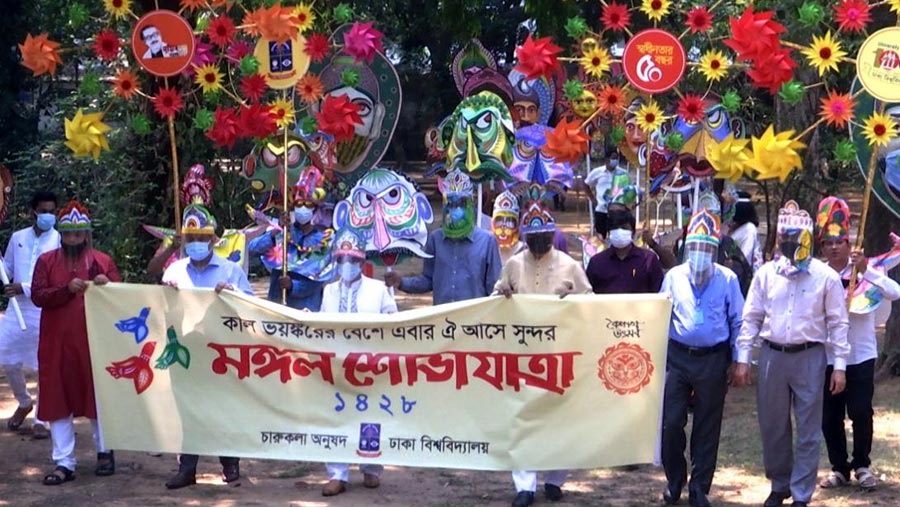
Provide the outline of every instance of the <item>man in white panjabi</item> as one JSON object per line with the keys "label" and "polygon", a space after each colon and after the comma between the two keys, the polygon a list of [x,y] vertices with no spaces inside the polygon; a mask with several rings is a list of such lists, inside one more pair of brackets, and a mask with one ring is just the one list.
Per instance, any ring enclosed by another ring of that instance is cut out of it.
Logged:
{"label": "man in white panjabi", "polygon": [[[11,307],[0,319],[0,361],[19,406],[7,423],[7,429],[17,431],[34,408],[33,399],[27,388],[23,368],[38,370],[37,351],[41,310],[31,302],[31,281],[37,259],[44,253],[60,247],[60,235],[54,228],[56,221],[57,197],[49,192],[36,192],[31,201],[31,209],[35,221],[34,225],[14,232],[9,241],[3,261],[3,266],[11,282],[3,291],[6,297],[23,296],[16,297],[27,329],[22,330]],[[36,439],[46,439],[49,435],[46,423],[35,418],[32,435]]]}
{"label": "man in white panjabi", "polygon": [[[554,220],[539,196],[529,191],[530,201],[526,206],[521,229],[528,249],[515,255],[503,266],[500,278],[495,286],[495,293],[510,297],[514,294],[555,294],[563,297],[569,294],[590,294],[592,289],[581,264],[568,255],[553,248],[555,225]],[[537,473],[533,471],[515,470],[512,475],[517,494],[512,503],[512,507],[526,507],[532,504],[537,486]],[[563,495],[561,488],[568,474],[567,470],[545,471],[544,489],[546,498],[552,501],[559,501]]]}
{"label": "man in white panjabi", "polygon": [[[362,275],[362,266],[365,261],[364,240],[351,230],[346,228],[337,233],[333,242],[333,255],[339,279],[324,287],[321,311],[332,313],[350,313],[383,314],[396,313],[397,307],[394,298],[383,282]],[[328,497],[343,493],[349,480],[349,465],[345,463],[326,463],[329,480],[322,490],[322,495]],[[367,488],[377,488],[380,484],[380,476],[384,467],[374,464],[363,464],[359,466],[364,476],[363,485]]]}

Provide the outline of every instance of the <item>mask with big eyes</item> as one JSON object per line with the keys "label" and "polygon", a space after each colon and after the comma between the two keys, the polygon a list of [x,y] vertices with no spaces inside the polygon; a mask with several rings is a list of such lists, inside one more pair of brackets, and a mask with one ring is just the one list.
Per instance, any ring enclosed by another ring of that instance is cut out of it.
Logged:
{"label": "mask with big eyes", "polygon": [[584,90],[581,96],[572,101],[572,109],[576,116],[583,118],[588,118],[593,114],[597,107],[597,99],[595,94],[587,90]]}
{"label": "mask with big eyes", "polygon": [[518,216],[506,214],[495,216],[492,220],[492,230],[497,240],[499,246],[506,248],[515,245],[519,240]]}
{"label": "mask with big eyes", "polygon": [[[262,192],[274,189],[280,190],[282,185],[281,172],[284,166],[284,156],[285,152],[281,140],[278,139],[261,147],[254,147],[250,154],[245,157],[242,166],[242,175],[249,180],[254,191]],[[295,136],[289,136],[287,154],[288,180],[292,182],[298,179],[303,168],[307,167],[311,162],[307,152],[306,143]]]}
{"label": "mask with big eyes", "polygon": [[350,196],[336,205],[334,212],[334,227],[339,230],[345,226],[352,227],[366,243],[366,252],[385,252],[391,250],[408,250],[416,255],[427,257],[423,250],[427,235],[427,224],[433,220],[433,213],[427,199],[409,180],[387,169],[376,168],[369,171],[350,192]]}
{"label": "mask with big eyes", "polygon": [[513,122],[508,108],[498,96],[490,92],[481,92],[463,100],[451,116],[450,125],[442,131],[447,149],[448,169],[459,169],[469,174],[473,181],[477,182],[507,177],[506,170],[512,160],[512,148],[514,136]]}

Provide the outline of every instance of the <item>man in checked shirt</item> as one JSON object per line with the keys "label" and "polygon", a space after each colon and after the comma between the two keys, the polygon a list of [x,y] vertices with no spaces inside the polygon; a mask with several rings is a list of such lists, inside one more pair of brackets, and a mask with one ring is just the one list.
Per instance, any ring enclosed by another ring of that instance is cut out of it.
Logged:
{"label": "man in checked shirt", "polygon": [[[847,339],[849,325],[843,286],[837,272],[813,257],[813,219],[792,200],[779,213],[777,231],[781,256],[763,265],[754,277],[744,308],[742,328],[736,342],[737,360],[733,381],[737,386],[749,384],[749,364],[753,341],[758,337],[763,341],[760,352],[757,395],[758,413],[766,475],[771,480],[771,491],[763,507],[778,507],[788,498],[793,498],[792,507],[807,507],[815,489],[820,450],[824,392],[821,383],[826,371],[826,347],[830,347],[834,360],[834,369],[830,379],[829,392],[836,394],[844,391],[846,363],[850,350]],[[791,408],[798,426],[796,448],[792,443]]]}

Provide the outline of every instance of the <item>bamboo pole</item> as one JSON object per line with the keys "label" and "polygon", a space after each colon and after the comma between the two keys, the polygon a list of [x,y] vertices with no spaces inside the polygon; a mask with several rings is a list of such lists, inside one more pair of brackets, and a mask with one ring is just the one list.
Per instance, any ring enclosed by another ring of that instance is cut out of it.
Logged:
{"label": "bamboo pole", "polygon": [[[180,189],[180,174],[176,140],[176,135],[174,121],[174,117],[170,115],[168,118],[168,129],[171,152],[173,173],[173,196],[175,220],[175,229],[177,234],[181,234],[181,225],[182,219],[181,214]],[[168,87],[168,80],[166,77],[165,82],[166,89]]]}

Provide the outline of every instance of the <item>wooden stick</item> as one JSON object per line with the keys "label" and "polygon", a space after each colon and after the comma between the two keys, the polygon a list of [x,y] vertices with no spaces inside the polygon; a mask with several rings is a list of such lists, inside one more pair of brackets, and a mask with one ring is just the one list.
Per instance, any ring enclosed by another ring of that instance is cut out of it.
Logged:
{"label": "wooden stick", "polygon": [[[173,175],[173,195],[175,219],[175,230],[177,234],[181,233],[182,212],[180,198],[180,171],[177,151],[176,136],[174,121],[174,116],[170,115],[168,118],[168,129],[172,159]],[[164,77],[164,84],[167,89],[169,86],[168,79]]]}
{"label": "wooden stick", "polygon": [[[283,129],[283,152],[282,156],[283,160],[283,176],[282,181],[283,187],[282,191],[283,217],[288,216],[289,211],[288,206],[288,188],[289,184],[288,171],[288,154],[287,150],[288,138],[288,130],[286,125]],[[282,277],[288,277],[288,248],[290,228],[289,223],[281,223],[282,233]],[[287,304],[287,289],[282,288],[282,304]],[[282,98],[285,98],[286,92],[282,91]]]}
{"label": "wooden stick", "polygon": [[[867,176],[860,219],[856,241],[856,248],[862,248],[866,229],[866,223],[872,190],[877,165],[878,145],[871,145],[872,151],[870,156]],[[850,283],[848,287],[846,304],[849,310],[852,298],[857,285],[858,268],[854,265],[851,272]],[[878,107],[879,114],[883,114],[885,106],[882,101]]]}

